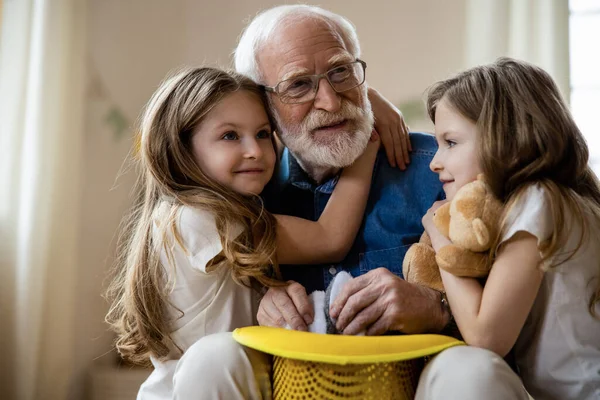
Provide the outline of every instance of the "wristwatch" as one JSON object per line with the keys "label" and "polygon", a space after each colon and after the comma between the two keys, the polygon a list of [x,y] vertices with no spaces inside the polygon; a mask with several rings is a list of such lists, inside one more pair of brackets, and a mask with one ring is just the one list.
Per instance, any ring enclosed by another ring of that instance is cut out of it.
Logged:
{"label": "wristwatch", "polygon": [[452,314],[448,300],[445,291],[440,291],[441,297],[441,302],[442,310],[444,311],[448,311],[449,315],[450,315],[450,319],[452,319]]}
{"label": "wristwatch", "polygon": [[447,311],[450,317],[448,322],[444,328],[443,328],[441,333],[445,335],[451,336],[462,340],[462,336],[454,319],[445,291],[440,291],[441,298],[440,302],[442,309],[443,313]]}

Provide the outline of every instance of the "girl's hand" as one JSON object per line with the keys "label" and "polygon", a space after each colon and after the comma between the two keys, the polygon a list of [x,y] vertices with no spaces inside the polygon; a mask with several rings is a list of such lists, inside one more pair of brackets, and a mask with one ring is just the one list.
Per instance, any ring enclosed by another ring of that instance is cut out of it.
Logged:
{"label": "girl's hand", "polygon": [[401,111],[396,107],[373,88],[369,88],[368,93],[375,119],[375,129],[379,134],[387,155],[388,161],[392,167],[398,166],[403,171],[407,165],[410,161],[408,152],[413,150],[412,149],[408,133],[409,129],[404,120]]}
{"label": "girl's hand", "polygon": [[448,202],[446,199],[441,201],[436,201],[422,218],[422,223],[426,232],[427,232],[430,237],[432,244],[432,246],[436,252],[443,247],[447,245],[452,243],[449,239],[439,232],[433,220],[436,211],[443,205]]}
{"label": "girl's hand", "polygon": [[371,137],[364,152],[355,160],[353,164],[345,168],[344,170],[347,171],[347,175],[354,175],[353,172],[354,170],[363,171],[372,171],[376,157],[381,144],[380,138],[377,132],[374,129],[371,134]]}
{"label": "girl's hand", "polygon": [[377,153],[381,145],[381,138],[377,131],[375,129],[371,132],[371,136],[368,143],[367,148],[364,152],[373,152]]}

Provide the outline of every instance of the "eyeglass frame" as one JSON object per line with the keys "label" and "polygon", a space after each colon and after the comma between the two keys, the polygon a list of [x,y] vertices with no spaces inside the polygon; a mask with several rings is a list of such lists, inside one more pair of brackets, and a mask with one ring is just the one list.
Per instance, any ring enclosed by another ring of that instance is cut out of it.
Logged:
{"label": "eyeglass frame", "polygon": [[[336,93],[342,93],[360,86],[366,81],[366,74],[367,62],[357,58],[355,61],[339,65],[331,68],[322,74],[304,75],[286,79],[280,81],[274,86],[261,85],[259,86],[267,92],[276,94],[284,104],[301,104],[314,101],[318,92],[321,79],[325,78],[329,84]],[[303,78],[311,78],[312,82],[317,82],[313,92],[315,96],[311,99],[298,102],[284,102],[281,98],[278,87],[282,83],[291,80],[300,79]],[[363,69],[363,79],[359,84],[350,88],[340,91],[336,90],[333,84],[329,79],[328,74],[337,68],[348,65],[354,64],[359,63]]]}

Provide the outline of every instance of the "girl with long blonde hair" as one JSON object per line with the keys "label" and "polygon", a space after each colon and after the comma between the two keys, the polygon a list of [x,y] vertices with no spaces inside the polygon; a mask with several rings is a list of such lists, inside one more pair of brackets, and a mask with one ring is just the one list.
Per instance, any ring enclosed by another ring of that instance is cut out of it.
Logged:
{"label": "girl with long blonde hair", "polygon": [[273,216],[264,209],[259,195],[272,177],[276,162],[276,152],[271,120],[267,111],[265,95],[259,86],[244,76],[212,68],[187,68],[166,79],[151,98],[141,118],[141,147],[135,161],[139,166],[141,195],[126,223],[125,234],[119,248],[118,272],[108,292],[112,305],[106,319],[118,335],[116,345],[121,356],[133,363],[145,365],[152,363],[157,371],[172,375],[181,356],[200,339],[256,323],[256,289],[281,284],[278,280],[278,264],[333,262],[342,259],[351,246],[362,219],[368,194],[373,166],[379,145],[376,137],[372,138],[363,156],[345,170],[323,215],[315,222],[288,216]]}
{"label": "girl with long blonde hair", "polygon": [[[467,344],[488,349],[504,357],[513,348],[518,371],[526,389],[536,399],[600,399],[600,245],[600,186],[588,163],[589,152],[584,139],[551,77],[540,68],[518,60],[502,58],[491,64],[473,68],[432,86],[427,99],[428,112],[434,124],[439,149],[431,163],[431,169],[439,175],[449,201],[457,190],[483,173],[492,191],[504,204],[504,213],[499,233],[492,248],[492,268],[485,285],[472,278],[457,277],[440,270],[450,307],[459,329]],[[436,251],[451,243],[433,224],[433,213],[444,202],[436,202],[422,220]]]}

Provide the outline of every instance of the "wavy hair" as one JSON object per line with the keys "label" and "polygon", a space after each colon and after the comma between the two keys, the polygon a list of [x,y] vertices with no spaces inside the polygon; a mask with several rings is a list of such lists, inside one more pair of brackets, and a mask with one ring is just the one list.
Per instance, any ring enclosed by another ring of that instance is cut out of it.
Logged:
{"label": "wavy hair", "polygon": [[[478,134],[479,163],[493,193],[506,205],[501,230],[492,247],[492,256],[496,253],[501,238],[507,227],[507,218],[512,208],[531,184],[539,184],[545,191],[553,220],[552,235],[540,247],[543,256],[542,265],[544,269],[555,267],[572,258],[589,237],[590,227],[589,222],[590,218],[600,223],[600,186],[597,178],[588,164],[589,151],[585,141],[557,87],[550,75],[540,68],[519,60],[504,57],[491,64],[469,69],[449,79],[437,83],[428,89],[427,108],[429,116],[434,123],[437,105],[443,98],[459,113],[476,124]],[[595,305],[600,299],[600,279],[595,286],[589,302],[589,312],[596,316]],[[578,244],[573,251],[564,251],[571,234],[579,234]],[[573,230],[578,226],[582,227],[578,233]],[[600,259],[598,265],[600,273]]]}
{"label": "wavy hair", "polygon": [[[230,268],[233,279],[240,284],[272,286],[281,284],[273,276],[280,277],[275,252],[276,220],[264,209],[260,196],[246,197],[216,182],[203,173],[194,160],[191,149],[191,140],[194,130],[213,107],[229,94],[241,91],[251,92],[266,107],[265,95],[256,84],[247,77],[213,68],[186,68],[167,78],[156,91],[147,105],[140,120],[141,141],[138,155],[130,158],[140,173],[137,186],[139,197],[129,216],[125,218],[119,242],[115,276],[107,292],[112,305],[105,319],[117,334],[116,347],[122,357],[135,364],[148,365],[150,356],[162,361],[172,349],[179,349],[170,336],[170,326],[166,312],[171,305],[168,299],[172,286],[165,268],[174,269],[172,247],[177,244],[183,246],[181,236],[176,227],[176,217],[183,205],[210,211],[215,218],[223,249],[206,267],[207,273],[223,265]],[[156,220],[159,206],[167,204],[167,219]],[[160,250],[165,252],[169,265],[161,265]],[[240,225],[244,231],[236,238]]]}

